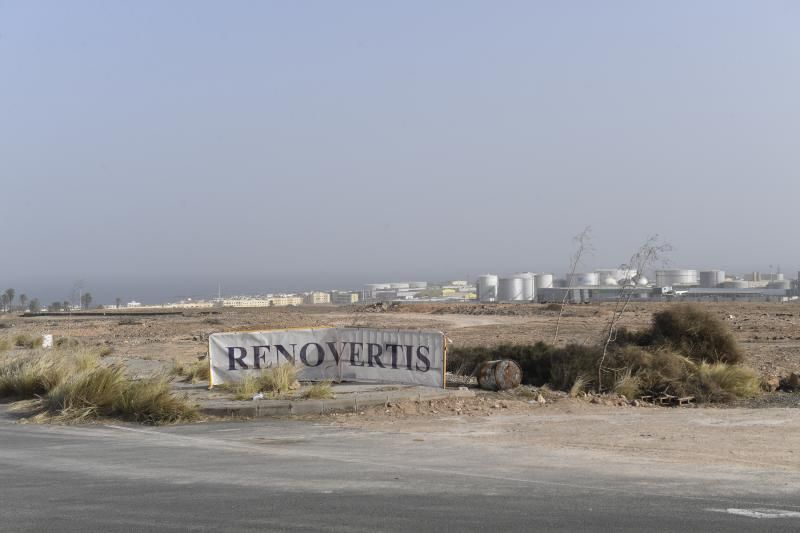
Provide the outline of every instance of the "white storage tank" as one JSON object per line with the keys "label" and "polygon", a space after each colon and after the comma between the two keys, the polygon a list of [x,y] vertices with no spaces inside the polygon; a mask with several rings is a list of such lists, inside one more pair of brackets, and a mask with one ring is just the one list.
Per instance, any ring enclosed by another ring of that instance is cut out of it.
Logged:
{"label": "white storage tank", "polygon": [[707,271],[699,271],[699,286],[703,288],[715,288],[725,282],[726,274],[724,270],[711,270]]}
{"label": "white storage tank", "polygon": [[726,281],[721,284],[721,288],[732,289],[746,289],[751,288],[751,283],[747,281],[743,280],[734,280],[730,281]]}
{"label": "white storage tank", "polygon": [[656,285],[659,287],[670,287],[676,285],[690,286],[698,284],[698,273],[696,270],[686,269],[670,269],[666,270],[656,270]]}
{"label": "white storage tank", "polygon": [[567,276],[567,285],[572,287],[595,286],[599,286],[599,279],[597,273],[593,272],[588,272],[586,273],[578,273],[572,274]]}
{"label": "white storage tank", "polygon": [[531,272],[525,272],[514,274],[514,276],[522,278],[523,282],[523,300],[530,301],[534,299],[535,293],[535,289],[534,280],[535,274]]}
{"label": "white storage tank", "polygon": [[623,278],[623,272],[619,269],[598,269],[594,272],[597,274],[599,280],[605,285],[605,281],[609,279],[609,278],[615,280],[614,286]]}
{"label": "white storage tank", "polygon": [[478,277],[476,284],[478,298],[480,302],[493,302],[497,301],[498,291],[498,275],[486,274]]}
{"label": "white storage tank", "polygon": [[551,274],[541,273],[543,274],[535,274],[534,281],[534,294],[536,294],[539,289],[546,289],[553,288],[553,275]]}
{"label": "white storage tank", "polygon": [[523,301],[523,278],[519,277],[504,277],[498,279],[497,300],[503,302]]}

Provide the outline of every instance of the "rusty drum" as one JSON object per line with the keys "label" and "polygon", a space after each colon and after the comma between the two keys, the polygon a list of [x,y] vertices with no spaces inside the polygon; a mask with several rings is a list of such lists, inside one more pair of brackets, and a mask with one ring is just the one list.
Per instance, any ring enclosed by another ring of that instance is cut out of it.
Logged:
{"label": "rusty drum", "polygon": [[518,364],[512,360],[495,360],[486,362],[481,364],[478,370],[478,383],[482,389],[495,391],[512,389],[520,385],[522,378],[522,372]]}

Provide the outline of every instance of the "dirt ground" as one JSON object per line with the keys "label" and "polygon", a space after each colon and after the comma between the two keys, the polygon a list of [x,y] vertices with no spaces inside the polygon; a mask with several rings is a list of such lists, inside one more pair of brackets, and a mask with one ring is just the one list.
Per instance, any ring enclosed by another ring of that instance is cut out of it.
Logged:
{"label": "dirt ground", "polygon": [[[186,362],[206,354],[207,336],[215,332],[242,329],[265,329],[328,325],[434,329],[442,331],[457,345],[493,345],[503,343],[528,343],[540,340],[552,341],[557,314],[540,305],[410,304],[390,307],[388,311],[375,312],[374,307],[357,307],[308,306],[293,308],[225,309],[208,312],[190,311],[168,316],[125,316],[85,317],[80,316],[23,318],[10,315],[0,316],[0,335],[12,335],[19,332],[75,337],[92,344],[105,344],[113,349],[112,357],[143,371],[174,360]],[[764,303],[708,303],[704,305],[728,323],[748,355],[748,364],[766,377],[786,375],[790,372],[800,372],[800,304]],[[559,343],[598,341],[612,312],[611,304],[569,305],[561,321]],[[622,324],[634,330],[647,326],[653,313],[669,303],[632,304]]]}
{"label": "dirt ground", "polygon": [[[433,434],[445,434],[482,443],[497,444],[505,453],[538,447],[568,454],[590,452],[598,457],[629,457],[631,468],[650,462],[730,465],[739,468],[772,468],[796,470],[800,467],[800,410],[800,394],[773,393],[737,405],[671,408],[637,405],[612,396],[571,398],[563,393],[523,387],[512,393],[478,393],[476,397],[417,402],[400,402],[355,413],[326,415],[322,418],[335,425],[393,431],[424,439]],[[132,374],[146,375],[166,369],[175,361],[188,362],[206,355],[208,334],[221,331],[331,325],[437,329],[445,332],[456,345],[516,343],[552,340],[557,314],[539,305],[403,305],[383,309],[356,307],[317,307],[214,310],[210,312],[189,311],[169,316],[32,317],[0,316],[0,336],[23,333],[76,337],[88,344],[108,345],[113,351],[108,360],[125,364]],[[748,363],[767,378],[800,371],[800,304],[757,303],[711,303],[707,308],[728,322],[748,355]],[[559,343],[598,341],[611,312],[610,305],[569,306],[562,320]],[[653,312],[669,304],[632,305],[623,323],[632,330],[647,326]],[[201,383],[197,385],[198,393],[206,387]]]}

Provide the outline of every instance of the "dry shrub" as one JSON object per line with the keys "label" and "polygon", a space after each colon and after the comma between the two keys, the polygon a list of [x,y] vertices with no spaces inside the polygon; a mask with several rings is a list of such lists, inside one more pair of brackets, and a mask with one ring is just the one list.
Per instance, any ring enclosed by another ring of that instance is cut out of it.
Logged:
{"label": "dry shrub", "polygon": [[235,399],[240,400],[248,400],[252,398],[261,391],[261,387],[258,378],[250,374],[246,374],[240,383],[223,385],[224,387],[233,393]]}
{"label": "dry shrub", "polygon": [[582,376],[578,376],[571,387],[569,391],[569,396],[573,398],[577,397],[581,393],[585,391],[588,381]]}
{"label": "dry shrub", "polygon": [[11,340],[5,337],[0,337],[0,353],[6,352],[12,348],[12,344]]}
{"label": "dry shrub", "polygon": [[111,414],[111,407],[116,399],[120,397],[126,382],[122,367],[99,367],[76,374],[69,379],[62,382],[50,390],[44,398],[44,407],[50,412],[66,419],[79,420],[97,416],[107,416]]}
{"label": "dry shrub", "polygon": [[202,381],[209,381],[210,377],[210,370],[208,358],[203,358],[203,359],[187,364],[180,363],[176,361],[173,362],[173,366],[170,372],[171,374],[183,377],[191,383],[196,383]]}
{"label": "dry shrub", "polygon": [[20,333],[14,336],[13,342],[16,347],[31,349],[36,349],[41,347],[43,343],[43,339],[41,336],[33,335],[29,335],[22,333]]}
{"label": "dry shrub", "polygon": [[128,381],[119,398],[112,406],[111,416],[117,416],[137,422],[156,425],[166,423],[172,423],[191,420],[197,417],[197,411],[190,405],[185,397],[179,397],[172,393],[168,380],[164,376],[136,381]]}
{"label": "dry shrub", "polygon": [[170,423],[195,418],[196,412],[185,399],[175,396],[170,390],[168,381],[162,377],[150,378],[134,381],[126,379],[122,368],[117,366],[101,367],[74,375],[71,379],[61,383],[45,396],[43,402],[45,408],[61,420],[78,421],[100,416],[121,418],[138,422],[153,424]]}
{"label": "dry shrub", "polygon": [[616,394],[624,396],[629,399],[632,399],[641,396],[641,381],[638,376],[632,375],[630,371],[626,371],[616,380],[613,389]]}
{"label": "dry shrub", "polygon": [[228,385],[225,387],[232,392],[236,399],[243,400],[250,399],[258,393],[264,393],[272,395],[280,395],[288,393],[294,386],[296,382],[296,369],[293,365],[285,364],[264,369],[260,374],[247,373],[239,383]]}
{"label": "dry shrub", "polygon": [[693,389],[693,394],[699,401],[718,402],[730,401],[737,398],[747,398],[757,396],[760,392],[760,381],[756,372],[749,368],[721,363],[715,363],[711,364],[703,362],[696,366],[690,383]]}
{"label": "dry shrub", "polygon": [[54,344],[56,348],[65,349],[73,349],[81,347],[82,345],[81,341],[77,339],[70,337],[60,337],[55,340]]}
{"label": "dry shrub", "polygon": [[333,393],[331,383],[331,381],[323,381],[314,384],[303,393],[303,397],[309,399],[329,399],[333,397]]}
{"label": "dry shrub", "polygon": [[692,304],[679,304],[654,314],[652,326],[649,335],[648,344],[660,346],[668,345],[673,349],[682,353],[697,363],[704,362],[736,364],[744,361],[744,354],[727,325],[720,319],[698,305]]}
{"label": "dry shrub", "polygon": [[65,380],[69,374],[69,369],[67,365],[61,362],[37,353],[17,357],[4,362],[0,368],[0,398],[6,398],[10,397],[22,399],[30,399],[44,394]]}
{"label": "dry shrub", "polygon": [[11,397],[22,399],[42,398],[42,407],[44,411],[64,421],[78,421],[99,416],[112,416],[145,423],[161,423],[192,418],[196,412],[183,399],[172,396],[165,378],[154,378],[138,381],[130,381],[125,377],[121,367],[101,365],[102,347],[83,347],[73,350],[40,350],[12,358],[0,365],[0,397]]}
{"label": "dry shrub", "polygon": [[261,391],[269,393],[280,394],[285,394],[293,387],[296,381],[296,369],[293,365],[285,364],[272,367],[266,370],[259,376],[258,380],[261,387]]}

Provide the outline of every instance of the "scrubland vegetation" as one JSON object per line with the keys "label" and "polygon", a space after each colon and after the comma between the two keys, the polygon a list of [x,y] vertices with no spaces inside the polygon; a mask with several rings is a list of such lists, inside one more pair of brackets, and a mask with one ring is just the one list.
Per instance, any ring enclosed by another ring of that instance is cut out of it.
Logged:
{"label": "scrubland vegetation", "polygon": [[248,374],[240,383],[225,385],[234,394],[235,398],[241,400],[250,399],[257,394],[262,393],[273,396],[284,395],[297,386],[296,369],[293,365],[280,365],[263,370],[260,374],[256,375]]}
{"label": "scrubland vegetation", "polygon": [[[102,364],[101,358],[109,353],[108,347],[86,347],[66,342],[59,347],[46,350],[32,348],[0,357],[0,398],[37,400],[35,409],[39,415],[62,421],[76,421],[102,417],[110,417],[146,423],[157,424],[191,419],[196,416],[195,410],[184,400],[171,392],[168,380],[164,377],[155,377],[133,380],[126,376],[122,367]],[[15,346],[36,345],[14,338]]]}
{"label": "scrubland vegetation", "polygon": [[570,344],[561,348],[540,341],[531,345],[501,345],[493,347],[455,347],[448,353],[448,370],[458,373],[471,373],[481,362],[501,358],[513,359],[522,367],[524,383],[539,386],[546,385],[575,394],[586,388],[599,389],[593,379],[602,371],[605,386],[600,392],[615,392],[631,399],[646,395],[694,396],[699,402],[719,402],[757,395],[760,389],[760,381],[756,372],[743,365],[744,354],[725,323],[699,306],[687,304],[678,304],[655,314],[650,328],[635,332],[620,329],[616,334],[603,361],[603,346]]}

